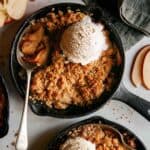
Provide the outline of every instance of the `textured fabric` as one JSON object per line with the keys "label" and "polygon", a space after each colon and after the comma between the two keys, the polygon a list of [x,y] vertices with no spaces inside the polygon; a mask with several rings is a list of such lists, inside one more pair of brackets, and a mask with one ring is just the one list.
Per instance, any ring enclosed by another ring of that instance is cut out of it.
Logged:
{"label": "textured fabric", "polygon": [[91,7],[91,5],[98,7],[97,6],[102,10],[106,13],[103,13],[104,17],[106,17],[114,26],[118,32],[120,36],[125,50],[129,49],[132,46],[138,42],[144,35],[145,34],[150,35],[150,0],[82,0],[90,7]]}
{"label": "textured fabric", "polygon": [[150,0],[124,0],[121,5],[120,8],[120,15],[123,21],[137,29],[140,30],[146,34],[150,34]]}

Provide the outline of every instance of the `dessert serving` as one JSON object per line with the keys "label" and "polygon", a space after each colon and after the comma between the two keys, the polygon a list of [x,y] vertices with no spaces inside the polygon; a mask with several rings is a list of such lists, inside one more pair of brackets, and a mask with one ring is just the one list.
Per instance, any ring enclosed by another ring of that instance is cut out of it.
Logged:
{"label": "dessert serving", "polygon": [[56,137],[54,137],[53,141],[52,139],[49,145],[48,150],[145,150],[145,148],[138,138],[128,130],[126,129],[122,126],[112,122],[100,117],[92,117],[88,119],[74,124],[62,131],[58,133]]}
{"label": "dessert serving", "polygon": [[79,10],[75,11],[68,9],[66,13],[60,10],[59,9],[57,13],[52,11],[45,16],[39,19],[32,21],[29,27],[27,28],[20,41],[19,48],[24,55],[22,59],[29,63],[35,65],[45,64],[45,67],[40,68],[35,71],[32,77],[30,92],[30,101],[39,101],[46,104],[49,107],[53,107],[57,109],[65,109],[72,105],[81,106],[85,106],[92,103],[96,99],[100,97],[104,91],[110,91],[113,86],[117,81],[117,74],[115,74],[113,70],[118,68],[121,63],[121,57],[114,41],[110,41],[109,32],[103,23],[99,22],[95,23],[91,16]]}
{"label": "dessert serving", "polygon": [[[114,132],[108,128],[103,128],[103,126],[99,124],[88,124],[80,126],[79,127],[74,129],[68,133],[68,139],[60,146],[60,150],[98,150],[105,150],[103,149],[112,150],[127,150],[127,146],[126,148],[121,141],[119,136]],[[131,146],[131,148],[136,149],[136,145],[135,140],[134,138],[129,138],[127,142],[128,142],[129,146]]]}
{"label": "dessert serving", "polygon": [[[114,27],[105,16],[100,9],[93,7],[90,8],[82,5],[69,3],[63,3],[48,6],[39,10],[26,19],[21,26],[16,35],[12,45],[10,65],[12,77],[15,85],[18,91],[23,98],[25,95],[25,88],[27,76],[25,74],[18,60],[18,52],[22,52],[22,59],[30,66],[34,66],[34,71],[32,74],[30,90],[29,104],[33,112],[39,115],[45,115],[57,117],[64,117],[69,118],[82,116],[97,110],[111,98],[119,99],[119,100],[124,101],[146,117],[148,119],[150,119],[148,114],[149,104],[145,100],[130,93],[121,83],[123,75],[125,63],[125,56],[123,46],[120,38]],[[118,90],[122,92],[122,94],[118,94]]]}

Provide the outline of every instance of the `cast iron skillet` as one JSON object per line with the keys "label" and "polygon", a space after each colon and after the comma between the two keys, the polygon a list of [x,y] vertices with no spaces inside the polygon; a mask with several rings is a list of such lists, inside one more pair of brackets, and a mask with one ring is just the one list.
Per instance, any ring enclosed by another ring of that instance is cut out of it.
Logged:
{"label": "cast iron skillet", "polygon": [[118,81],[115,85],[110,92],[105,92],[96,100],[91,105],[84,107],[71,106],[68,108],[64,110],[52,109],[47,107],[46,105],[39,102],[34,103],[30,101],[29,104],[33,112],[37,114],[37,115],[58,117],[59,118],[70,118],[77,117],[89,114],[97,110],[105,104],[110,98],[114,97],[124,101],[133,107],[142,114],[148,119],[150,120],[150,117],[147,112],[150,107],[150,103],[149,103],[144,100],[143,100],[136,96],[133,96],[132,94],[125,90],[124,92],[125,94],[120,95],[120,91],[117,95],[119,97],[115,97],[114,94],[119,87],[123,74],[125,61],[125,57],[123,47],[121,42],[119,36],[113,26],[109,21],[109,20],[105,19],[102,14],[104,13],[99,10],[93,8],[89,8],[79,4],[67,3],[60,3],[62,4],[57,4],[48,6],[36,12],[25,20],[25,21],[21,26],[16,35],[12,44],[10,62],[10,68],[13,80],[17,89],[22,97],[24,97],[25,93],[25,84],[19,76],[18,73],[21,68],[17,61],[16,56],[16,51],[18,43],[20,37],[24,31],[29,25],[31,21],[38,19],[44,16],[48,13],[49,13],[52,8],[55,8],[55,13],[59,10],[61,10],[65,12],[68,8],[69,7],[73,10],[79,9],[84,12],[89,13],[93,13],[94,15],[94,19],[103,21],[103,22],[110,32],[110,37],[116,44],[119,49],[121,57],[122,57],[122,64],[117,68],[116,68],[114,72],[118,74]]}
{"label": "cast iron skillet", "polygon": [[8,123],[9,115],[9,104],[8,97],[8,93],[7,89],[5,85],[6,85],[4,80],[1,74],[0,75],[0,88],[2,88],[2,91],[4,95],[5,101],[4,108],[2,116],[3,116],[2,125],[1,127],[0,125],[0,138],[4,137],[8,132],[9,127]]}
{"label": "cast iron skillet", "polygon": [[109,125],[119,130],[121,134],[122,133],[126,133],[130,136],[135,138],[136,139],[137,149],[138,150],[146,150],[145,146],[143,144],[138,138],[138,137],[129,130],[122,126],[113,122],[107,120],[103,118],[98,116],[93,116],[95,117],[92,117],[88,119],[78,122],[68,127],[57,134],[49,144],[48,146],[48,150],[59,150],[60,145],[64,143],[67,138],[67,134],[73,129],[78,128],[80,126],[87,124],[93,123],[104,124]]}

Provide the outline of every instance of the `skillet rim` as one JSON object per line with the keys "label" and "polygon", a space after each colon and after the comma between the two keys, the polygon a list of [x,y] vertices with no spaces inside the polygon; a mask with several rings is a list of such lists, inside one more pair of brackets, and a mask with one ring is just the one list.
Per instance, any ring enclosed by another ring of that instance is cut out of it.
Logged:
{"label": "skillet rim", "polygon": [[[50,108],[47,107],[40,103],[36,103],[29,101],[29,105],[31,109],[36,115],[41,116],[50,116],[58,118],[74,118],[84,116],[92,113],[96,111],[101,108],[104,104],[110,100],[113,95],[117,90],[122,80],[122,79],[124,72],[125,60],[125,56],[123,46],[120,38],[119,35],[112,24],[105,18],[102,17],[102,20],[108,28],[109,26],[109,30],[117,40],[117,47],[119,44],[119,50],[123,60],[121,66],[121,74],[118,81],[117,85],[112,90],[107,99],[105,97],[105,100],[102,99],[100,100],[101,102],[98,106],[93,104],[92,107],[92,108],[85,107],[86,110],[86,108],[90,109],[90,110],[83,112],[79,114],[78,112],[76,115],[75,111],[77,111],[82,110],[80,109],[84,107],[79,107],[75,108],[74,113],[75,114],[71,114],[63,113],[61,115],[62,109],[61,111],[56,109],[54,110],[53,108],[53,112],[50,112]],[[86,12],[88,11],[86,6],[81,4],[75,3],[58,3],[56,4],[50,5],[43,8],[35,12],[30,16],[25,19],[25,20],[19,28],[13,41],[12,42],[10,58],[10,71],[12,79],[18,92],[21,96],[22,97],[24,97],[24,92],[22,88],[20,87],[18,82],[15,76],[15,71],[13,63],[14,59],[16,62],[15,54],[14,54],[20,37],[22,34],[22,33],[29,23],[33,20],[37,19],[39,17],[36,15],[46,14],[53,8],[61,9],[61,8],[65,7],[65,9],[69,7],[70,8],[79,9],[82,11]],[[42,106],[42,109],[48,110],[46,111],[40,112],[42,111],[36,108],[40,107]],[[70,110],[72,109],[70,106]],[[58,110],[59,112],[59,113],[57,112]]]}

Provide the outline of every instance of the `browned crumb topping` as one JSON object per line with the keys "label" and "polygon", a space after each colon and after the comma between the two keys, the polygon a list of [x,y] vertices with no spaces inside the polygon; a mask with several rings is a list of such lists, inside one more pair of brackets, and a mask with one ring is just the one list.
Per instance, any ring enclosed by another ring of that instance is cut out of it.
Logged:
{"label": "browned crumb topping", "polygon": [[[46,28],[46,30],[49,30],[49,37],[52,44],[50,52],[51,52],[51,56],[49,59],[50,65],[35,72],[32,78],[31,87],[30,94],[31,92],[30,99],[33,100],[41,101],[50,107],[53,107],[59,109],[64,109],[71,105],[78,105],[82,106],[87,105],[92,103],[94,99],[98,98],[103,92],[105,90],[109,91],[114,82],[114,73],[111,72],[112,68],[113,67],[118,65],[117,58],[117,49],[118,48],[114,47],[103,52],[102,56],[97,60],[87,65],[83,66],[80,64],[76,64],[67,62],[59,46],[59,42],[60,36],[65,27],[71,24],[81,20],[85,15],[84,13],[77,11],[78,12],[69,10],[65,13],[59,10],[57,14],[53,12],[49,13],[46,17],[34,22],[33,21],[31,26],[37,25],[35,24],[40,23],[42,27]],[[109,32],[106,30],[106,35]],[[38,28],[42,31],[42,28]],[[27,35],[30,37],[31,35]]]}
{"label": "browned crumb topping", "polygon": [[[126,150],[126,149],[123,145],[118,136],[116,133],[109,129],[104,129],[98,124],[85,124],[87,125],[83,125],[75,129],[74,129],[68,133],[68,138],[70,138],[81,137],[87,140],[92,142],[92,143],[96,144],[96,150]],[[135,140],[131,138],[129,138],[129,142],[130,141],[128,144],[133,148],[136,148]]]}
{"label": "browned crumb topping", "polygon": [[[64,11],[59,10],[57,15],[55,12],[53,12],[49,13],[48,18],[45,19],[42,19],[43,22],[46,22],[48,29],[51,31],[62,28],[62,27],[67,26],[73,23],[80,21],[85,15],[85,14],[79,11],[77,12],[70,10],[67,11],[67,13],[62,12]],[[47,20],[48,19],[48,22]]]}
{"label": "browned crumb topping", "polygon": [[40,70],[41,71],[36,72],[32,78],[31,89],[32,98],[35,99],[44,101],[47,105],[51,107],[53,106],[56,108],[60,109],[64,109],[70,105],[72,104],[77,105],[84,105],[92,103],[94,99],[100,96],[104,90],[104,89],[108,89],[109,90],[112,83],[113,74],[110,74],[109,78],[107,80],[107,84],[103,82],[105,81],[105,80],[108,76],[110,72],[113,65],[113,60],[111,57],[113,54],[113,49],[108,49],[110,50],[105,51],[100,59],[94,62],[84,66],[80,65],[81,64],[66,63],[65,59],[62,54],[60,50],[55,50],[52,56],[52,61],[50,65],[44,69]]}

